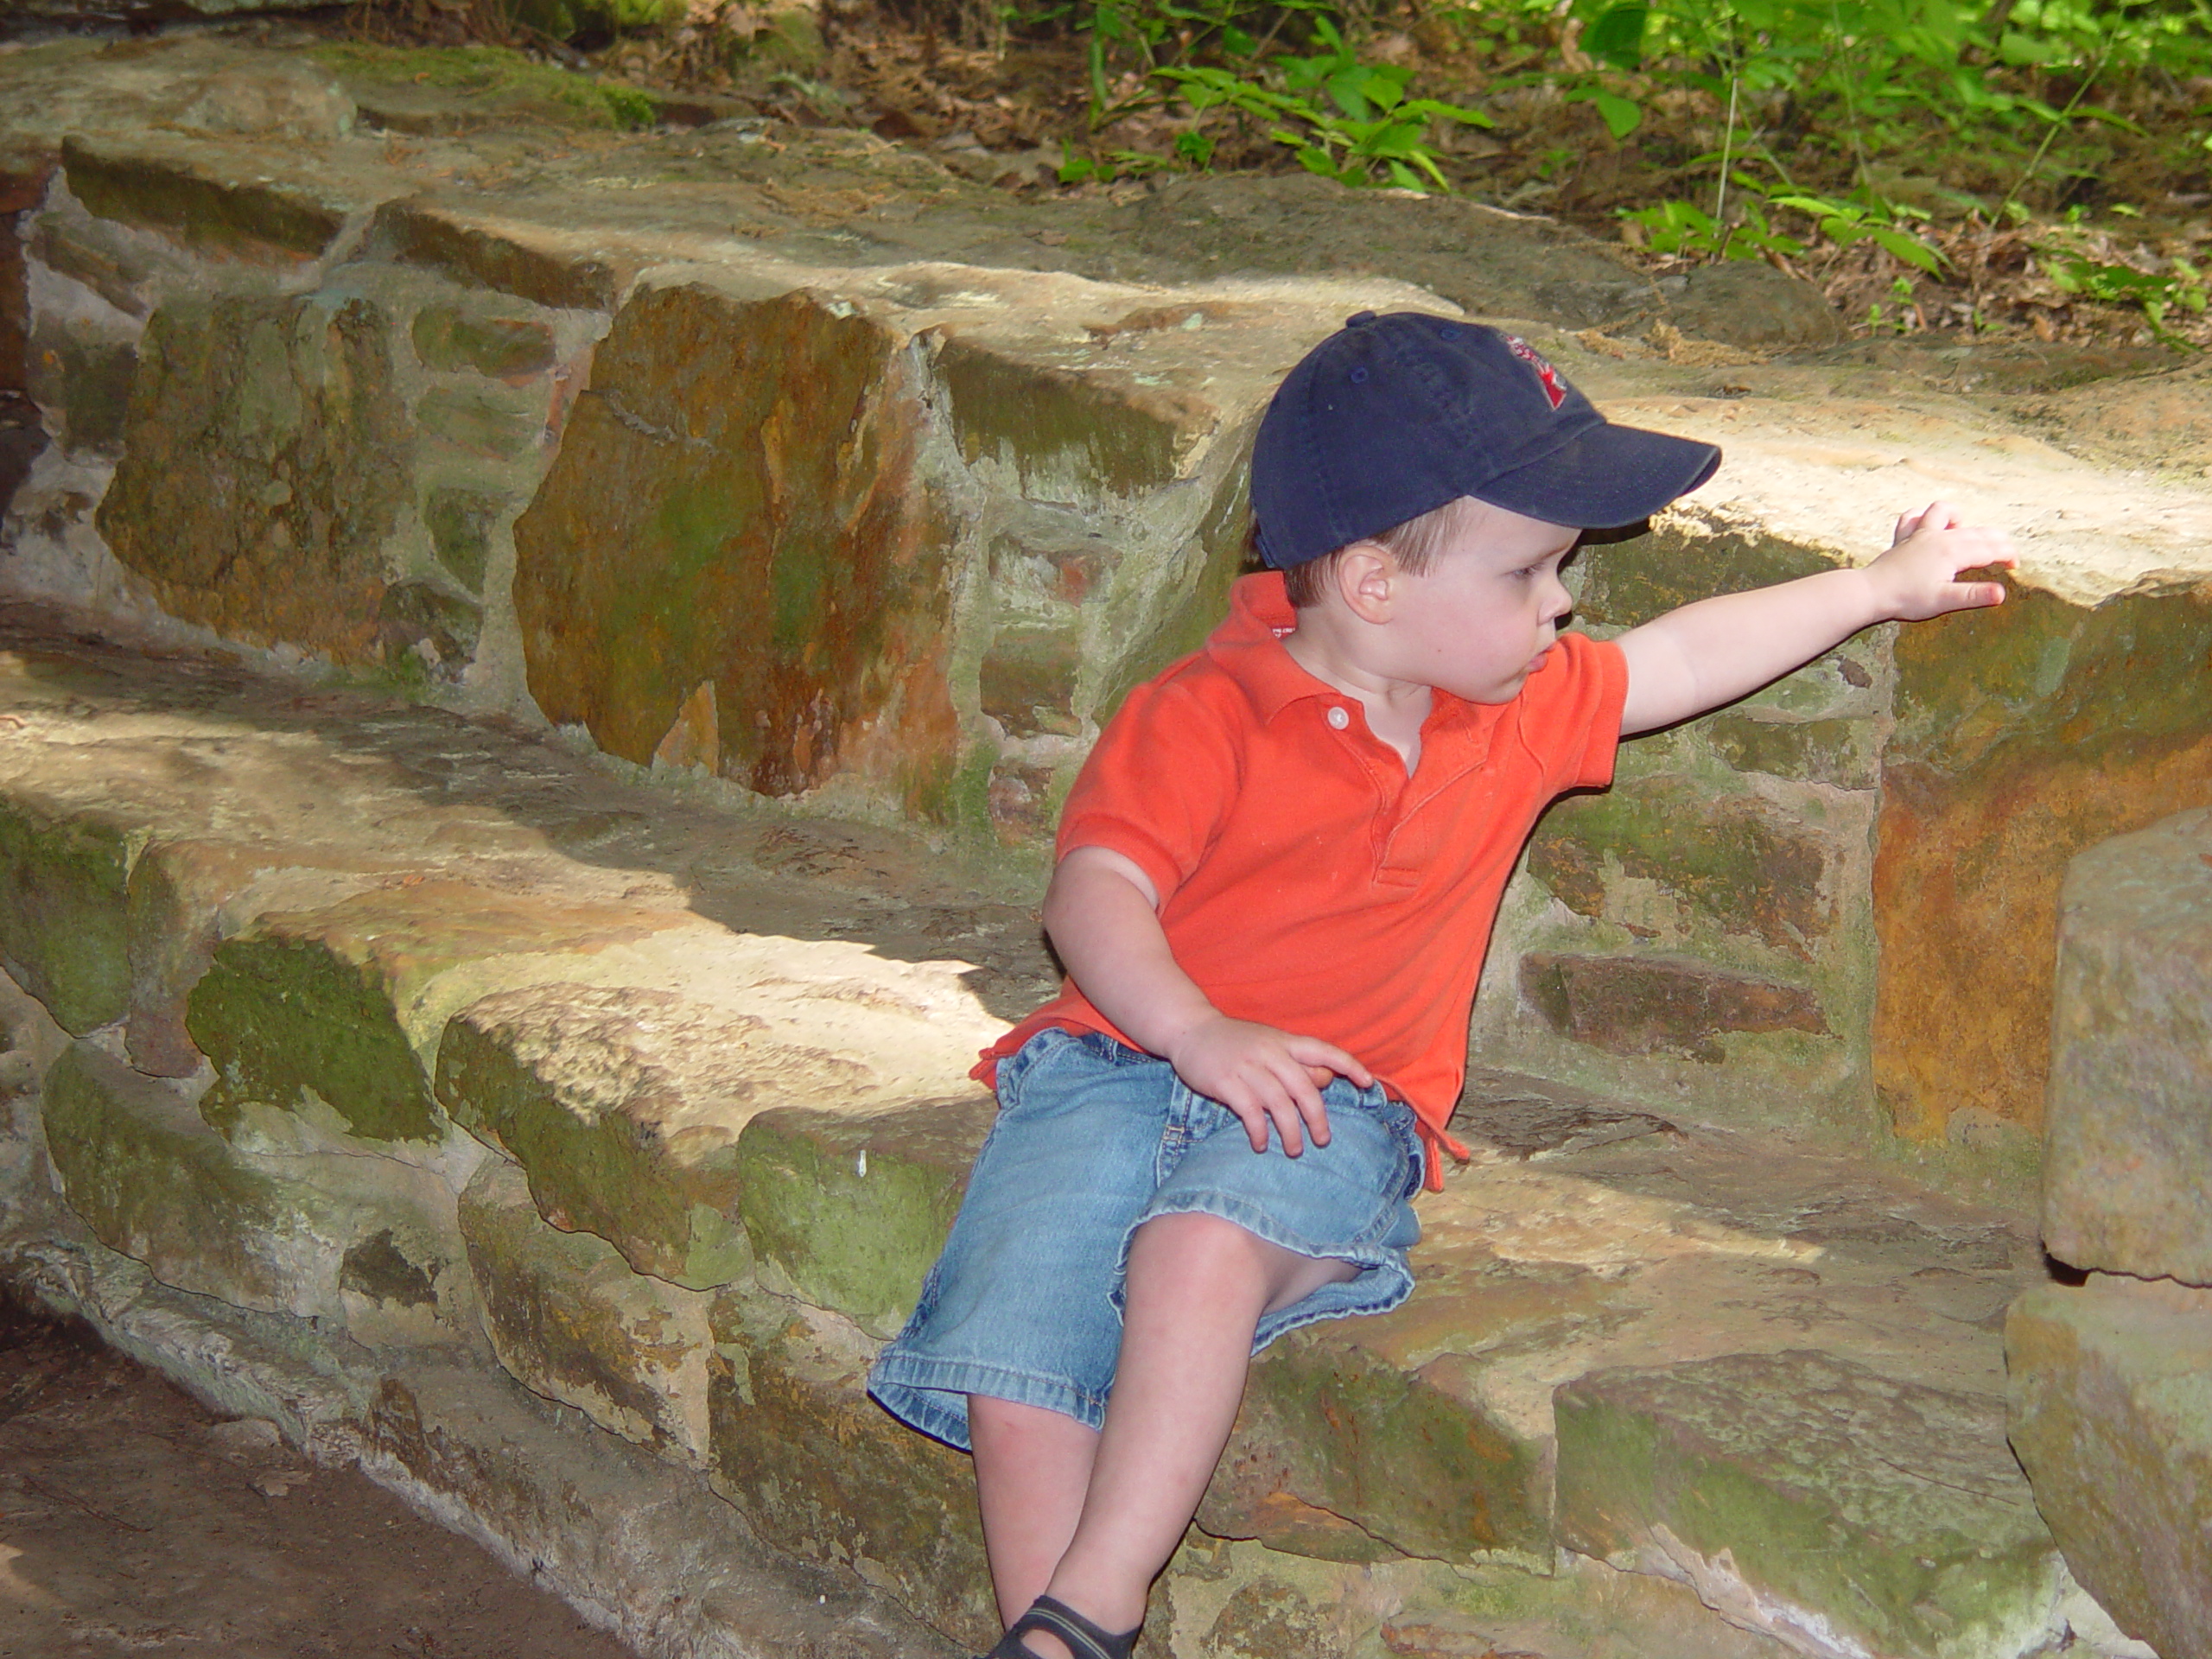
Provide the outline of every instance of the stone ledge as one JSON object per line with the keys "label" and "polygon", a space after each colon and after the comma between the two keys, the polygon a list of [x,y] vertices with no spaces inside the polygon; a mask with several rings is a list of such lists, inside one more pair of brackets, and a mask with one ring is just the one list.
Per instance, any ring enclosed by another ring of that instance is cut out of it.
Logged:
{"label": "stone ledge", "polygon": [[607,1437],[576,1433],[556,1412],[499,1373],[464,1363],[414,1364],[393,1376],[364,1351],[336,1349],[296,1326],[239,1313],[215,1300],[163,1289],[137,1262],[99,1249],[15,1238],[0,1246],[0,1267],[15,1291],[86,1320],[113,1345],[172,1378],[216,1411],[275,1421],[289,1440],[320,1464],[354,1464],[431,1520],[474,1538],[515,1571],[555,1590],[588,1620],[611,1630],[646,1659],[791,1659],[791,1655],[825,1650],[862,1659],[953,1659],[961,1650],[851,1577],[800,1563],[764,1545],[735,1511],[662,1463]]}

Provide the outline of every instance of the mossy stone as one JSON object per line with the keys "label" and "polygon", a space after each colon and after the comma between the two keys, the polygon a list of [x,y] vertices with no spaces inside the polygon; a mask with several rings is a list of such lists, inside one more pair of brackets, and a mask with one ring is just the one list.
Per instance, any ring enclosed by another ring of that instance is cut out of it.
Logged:
{"label": "mossy stone", "polygon": [[72,1034],[80,1035],[122,1018],[128,1009],[131,982],[128,957],[127,884],[138,837],[92,814],[65,814],[19,798],[0,800],[0,964]]}
{"label": "mossy stone", "polygon": [[713,1288],[745,1273],[753,1257],[737,1215],[740,1129],[768,1099],[756,1070],[772,1077],[785,1052],[762,1039],[760,1021],[641,988],[557,983],[489,996],[454,1015],[439,1045],[435,1093],[457,1123],[506,1153],[524,1168],[539,1211],[559,1228],[592,1232],[609,1241],[636,1269],[690,1288]]}
{"label": "mossy stone", "polygon": [[539,1218],[521,1172],[501,1158],[488,1160],[461,1197],[460,1228],[479,1296],[484,1332],[505,1369],[533,1391],[575,1408],[600,1426],[682,1464],[703,1464],[706,1456],[709,1348],[709,1297],[634,1273],[614,1247],[591,1234],[559,1232]]}
{"label": "mossy stone", "polygon": [[550,328],[534,321],[487,315],[455,305],[433,303],[418,311],[410,327],[410,337],[416,356],[426,367],[440,372],[469,372],[499,378],[532,375],[550,367],[555,360],[555,343]]}
{"label": "mossy stone", "polygon": [[488,459],[507,461],[519,457],[537,440],[543,423],[538,405],[499,389],[477,385],[448,385],[431,388],[418,399],[413,410],[416,425],[424,435]]}
{"label": "mossy stone", "polygon": [[232,938],[216,946],[207,973],[193,989],[188,1005],[186,1027],[218,1074],[200,1108],[208,1122],[224,1130],[234,1126],[250,1102],[293,1109],[308,1094],[331,1106],[355,1135],[372,1141],[431,1140],[442,1134],[441,1118],[421,1064],[395,1014],[391,987],[377,965],[319,938],[280,935]]}
{"label": "mossy stone", "polygon": [[365,298],[174,299],[154,314],[144,336],[124,429],[123,458],[96,519],[120,561],[146,579],[170,613],[258,644],[289,643],[356,662],[373,656],[377,608],[387,578],[385,544],[411,494],[415,437],[393,383],[389,317]]}
{"label": "mossy stone", "polygon": [[1667,1368],[1597,1371],[1556,1391],[1558,1537],[1571,1548],[1617,1560],[1646,1547],[1692,1550],[1709,1563],[1726,1553],[1736,1575],[1770,1606],[1780,1603],[1869,1651],[1916,1659],[1947,1659],[1969,1652],[2022,1652],[2044,1629],[2057,1573],[2057,1554],[2005,1440],[2004,1402],[1899,1382],[1827,1353],[1742,1354]]}
{"label": "mossy stone", "polygon": [[438,561],[473,594],[481,595],[491,551],[491,531],[509,504],[504,496],[456,487],[442,486],[429,491],[423,512]]}
{"label": "mossy stone", "polygon": [[747,1123],[739,1142],[739,1211],[757,1256],[778,1268],[806,1300],[844,1314],[876,1336],[894,1335],[914,1306],[923,1279],[939,1253],[964,1192],[969,1171],[995,1116],[995,1104],[986,1096],[927,1101],[866,1116],[790,1108],[764,1111]]}
{"label": "mossy stone", "polygon": [[1755,938],[1770,947],[1809,961],[1836,926],[1835,899],[1827,891],[1830,849],[1808,826],[1758,797],[1720,794],[1686,779],[1662,776],[1621,782],[1605,793],[1562,800],[1546,814],[1531,842],[1529,870],[1570,908],[1591,917],[1605,915],[1610,873],[1651,880],[1720,931]]}
{"label": "mossy stone", "polygon": [[1729,714],[1706,721],[1701,729],[1715,751],[1734,769],[1854,790],[1873,789],[1878,781],[1878,747],[1872,721],[1862,719],[1832,718],[1793,721],[1764,720]]}
{"label": "mossy stone", "polygon": [[220,178],[180,157],[105,145],[74,137],[64,141],[61,160],[71,192],[92,214],[173,233],[188,244],[216,251],[237,251],[257,245],[302,257],[318,257],[342,232],[351,204],[321,199],[302,189],[257,178]]}

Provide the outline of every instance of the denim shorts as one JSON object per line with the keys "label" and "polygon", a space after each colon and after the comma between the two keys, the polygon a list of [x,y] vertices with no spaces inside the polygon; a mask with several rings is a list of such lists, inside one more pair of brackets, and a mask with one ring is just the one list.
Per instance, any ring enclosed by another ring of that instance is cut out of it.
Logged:
{"label": "denim shorts", "polygon": [[1353,1263],[1359,1273],[1262,1317],[1254,1338],[1255,1353],[1284,1332],[1319,1319],[1384,1311],[1404,1300],[1413,1284],[1405,1254],[1421,1234],[1409,1200],[1422,1178],[1421,1149],[1414,1114],[1381,1090],[1333,1078],[1325,1090],[1332,1140],[1289,1158],[1272,1134],[1267,1152],[1255,1154],[1241,1122],[1224,1106],[1185,1087],[1169,1064],[1101,1035],[1046,1029],[999,1066],[1000,1112],[973,1170],[961,1210],[908,1324],[873,1366],[868,1389],[880,1404],[912,1427],[966,1450],[969,1393],[1047,1408],[1099,1427],[1119,1357],[1122,1282],[1129,1240],[1153,1217],[1197,1211],[1220,1216],[1293,1252]]}

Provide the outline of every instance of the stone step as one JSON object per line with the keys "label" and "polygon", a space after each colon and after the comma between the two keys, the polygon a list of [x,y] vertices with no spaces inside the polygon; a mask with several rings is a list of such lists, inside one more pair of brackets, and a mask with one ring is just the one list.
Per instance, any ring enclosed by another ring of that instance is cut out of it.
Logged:
{"label": "stone step", "polygon": [[[1126,689],[1203,638],[1243,557],[1244,448],[1279,376],[1351,310],[1459,307],[1514,327],[1616,415],[1722,442],[1724,472],[1642,539],[1587,549],[1575,578],[1583,626],[1609,634],[1702,594],[1859,561],[1931,493],[2018,533],[2024,560],[2006,608],[1864,635],[1734,708],[1627,747],[1616,787],[1548,816],[1506,900],[1478,1012],[1466,1133],[1485,1150],[1426,1211],[1421,1294],[1390,1316],[1301,1332],[1261,1360],[1235,1446],[1166,1587],[1147,1654],[1593,1653],[1621,1607],[1700,1648],[1971,1658],[2124,1642],[2082,1600],[2005,1471],[1998,1311],[2044,1271],[2024,1214],[2045,1108],[2050,938],[2069,855],[2212,796],[2202,661],[2212,645],[2212,493],[2192,469],[2212,463],[2200,370],[2057,385],[2156,365],[1837,340],[1819,298],[1762,266],[1662,282],[1567,229],[1463,202],[1287,181],[1192,180],[1060,200],[1010,199],[866,134],[732,124],[695,133],[436,128],[397,141],[348,123],[413,60],[349,48],[341,73],[213,36],[182,43],[47,42],[0,60],[0,328],[40,419],[37,445],[10,444],[0,586],[67,611],[0,617],[0,968],[18,985],[80,1259],[110,1246],[290,1332],[343,1330],[403,1396],[436,1363],[497,1368],[732,1502],[772,1544],[848,1568],[977,1646],[991,1631],[964,1464],[889,1424],[859,1389],[941,1236],[991,1107],[966,1066],[1053,983],[1033,912],[1058,798]],[[465,1511],[499,1536],[537,1537],[537,1489]],[[221,1363],[180,1334],[168,1362],[210,1388]],[[470,1460],[426,1430],[394,1469]],[[175,1172],[143,1195],[105,1178],[107,1164]],[[373,1439],[406,1414],[355,1401],[347,1421]],[[43,1192],[36,1133],[7,1167]]]}
{"label": "stone step", "polygon": [[[244,647],[403,677],[453,707],[581,727],[607,753],[836,810],[911,817],[1036,853],[1090,738],[1129,685],[1201,639],[1243,554],[1243,447],[1271,385],[1305,348],[1355,309],[1458,306],[1519,328],[1615,415],[1721,442],[1724,471],[1640,541],[1591,549],[1579,563],[1582,625],[1606,633],[1720,586],[1798,575],[1877,551],[1891,512],[1938,495],[2018,535],[2025,561],[2006,610],[1870,634],[1732,709],[1629,747],[1613,794],[1554,812],[1503,916],[1478,1036],[1495,1063],[1751,1127],[1753,1117],[1845,1141],[1898,1135],[1986,1179],[2031,1156],[2046,1086],[2044,938],[2069,855],[2212,796],[2202,687],[2160,666],[2211,649],[2212,495],[2203,372],[2122,355],[2047,364],[2001,346],[1843,343],[1818,296],[1762,265],[1657,281],[1588,238],[1465,201],[1333,190],[1319,180],[1194,180],[1064,200],[1013,199],[867,134],[728,124],[641,136],[578,126],[556,147],[498,124],[387,142],[331,114],[315,130],[216,129],[197,116],[210,87],[270,84],[311,127],[299,60],[231,42],[158,43],[131,57],[60,41],[10,56],[0,138],[19,227],[28,391],[53,440],[14,497],[6,582],[118,618],[165,616]],[[175,1010],[149,1009],[134,1052],[156,1067],[190,1058]],[[423,89],[415,61],[350,48],[332,75]],[[73,990],[80,1025],[113,988],[94,976]],[[102,880],[92,847],[73,887]]]}
{"label": "stone step", "polygon": [[[1045,969],[1032,918],[904,833],[672,798],[543,741],[349,693],[336,701],[228,667],[35,634],[16,613],[0,712],[15,725],[0,803],[39,785],[138,852],[107,898],[128,969],[172,972],[174,931],[205,942],[185,1029],[228,1058],[165,1082],[121,1059],[137,998],[73,1046],[45,1012],[44,1138],[68,1209],[106,1247],[213,1302],[347,1334],[391,1387],[414,1389],[429,1364],[490,1366],[727,1497],[773,1547],[855,1572],[957,1639],[982,1643],[991,1619],[966,1460],[896,1426],[865,1398],[865,1368],[908,1308],[952,1215],[992,1105],[962,1073],[996,1023],[971,981],[1031,998]],[[1473,1652],[1514,1632],[1559,1659],[1625,1575],[1690,1586],[1682,1607],[1645,1606],[1655,1630],[1714,1617],[1803,1653],[2019,1659],[2088,1622],[2005,1450],[2000,1313],[2043,1269],[2024,1218],[1919,1188],[1877,1166],[1495,1070],[1477,1073],[1458,1123],[1478,1155],[1424,1205],[1416,1296],[1393,1313],[1295,1332],[1258,1361],[1234,1441],[1160,1602],[1161,1651],[1234,1652],[1209,1631],[1306,1631],[1289,1652]],[[257,810],[251,880],[169,887],[163,906],[130,902],[156,847],[213,844]],[[293,855],[359,885],[315,912],[280,910]],[[397,1078],[415,1116],[369,1111],[347,1080]],[[324,809],[288,840],[280,809],[314,798]],[[26,975],[63,948],[51,933],[22,951]],[[288,963],[239,991],[257,949]],[[448,824],[505,824],[480,847]]]}
{"label": "stone step", "polygon": [[2212,1028],[2205,1018],[2212,959],[2212,814],[2187,811],[2081,854],[2068,869],[2062,900],[2042,1233],[2053,1256],[2078,1270],[2071,1282],[2033,1287],[2013,1305],[2006,1328],[2013,1445],[2071,1568],[2127,1631],[2166,1655],[2207,1650],[2212,1641],[2212,1222],[2203,1180],[2212,1155]]}

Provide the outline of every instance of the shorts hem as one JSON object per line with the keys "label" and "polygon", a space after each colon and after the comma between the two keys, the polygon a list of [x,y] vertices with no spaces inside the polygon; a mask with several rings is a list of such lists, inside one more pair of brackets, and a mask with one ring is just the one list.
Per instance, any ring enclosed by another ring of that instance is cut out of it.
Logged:
{"label": "shorts hem", "polygon": [[1200,1213],[1226,1220],[1269,1243],[1310,1258],[1344,1262],[1362,1270],[1357,1279],[1323,1285],[1297,1302],[1262,1316],[1255,1332],[1252,1352],[1255,1355],[1278,1338],[1306,1325],[1326,1319],[1388,1312],[1408,1300],[1414,1283],[1403,1252],[1386,1244],[1353,1243],[1327,1246],[1298,1236],[1272,1220],[1262,1208],[1238,1194],[1204,1190],[1177,1192],[1150,1205],[1125,1237],[1112,1297],[1117,1311],[1125,1308],[1127,1259],[1134,1232],[1147,1221],[1165,1215]]}
{"label": "shorts hem", "polygon": [[[872,1369],[868,1380],[868,1393],[885,1409],[905,1424],[963,1452],[972,1451],[965,1397],[972,1393],[1056,1411],[1096,1431],[1103,1426],[1106,1402],[1064,1378],[980,1361],[887,1352]],[[939,1395],[960,1396],[959,1405],[947,1404]]]}

